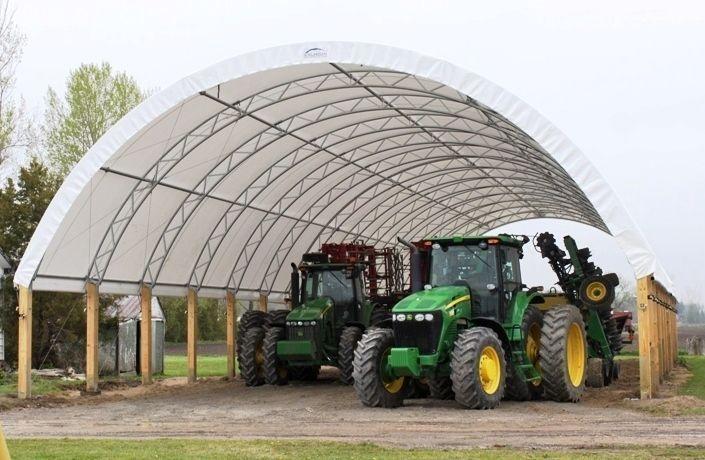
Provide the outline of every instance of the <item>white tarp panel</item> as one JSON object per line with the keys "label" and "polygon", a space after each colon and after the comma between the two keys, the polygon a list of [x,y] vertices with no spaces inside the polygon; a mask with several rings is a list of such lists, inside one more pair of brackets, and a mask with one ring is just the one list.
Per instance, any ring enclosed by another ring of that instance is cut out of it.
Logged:
{"label": "white tarp panel", "polygon": [[478,234],[518,220],[549,217],[578,221],[613,234],[639,277],[651,274],[670,284],[648,244],[615,195],[584,155],[556,128],[520,100],[478,76],[443,61],[404,50],[376,45],[334,42],[276,47],[227,60],[182,80],[140,104],[101,138],[69,175],[40,222],[15,275],[15,283],[35,289],[81,291],[87,278],[101,282],[101,292],[137,293],[141,282],[153,285],[155,295],[183,295],[188,285],[198,288],[202,296],[223,296],[227,289],[255,297],[261,292],[281,296],[288,285],[288,264],[327,241],[362,239],[374,244],[394,244],[397,235],[412,239],[441,234]]}

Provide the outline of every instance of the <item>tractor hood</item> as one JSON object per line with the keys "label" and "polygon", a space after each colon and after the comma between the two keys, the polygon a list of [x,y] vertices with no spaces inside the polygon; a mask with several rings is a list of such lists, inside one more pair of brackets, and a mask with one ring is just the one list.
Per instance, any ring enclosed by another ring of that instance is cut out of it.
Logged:
{"label": "tractor hood", "polygon": [[333,305],[330,299],[322,298],[324,299],[314,299],[306,301],[304,304],[291,311],[287,316],[287,321],[309,321],[322,319],[325,312],[326,311],[333,306]]}
{"label": "tractor hood", "polygon": [[468,288],[461,286],[441,286],[426,290],[420,291],[412,294],[404,298],[395,305],[393,309],[394,313],[415,312],[426,312],[445,308],[448,304],[455,300],[468,296]]}

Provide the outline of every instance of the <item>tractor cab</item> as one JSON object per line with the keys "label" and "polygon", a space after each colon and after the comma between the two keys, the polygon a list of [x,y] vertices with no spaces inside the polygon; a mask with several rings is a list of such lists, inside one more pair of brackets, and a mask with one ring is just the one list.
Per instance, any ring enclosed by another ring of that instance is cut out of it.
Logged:
{"label": "tractor cab", "polygon": [[[319,261],[310,261],[305,260],[299,267],[301,278],[300,300],[296,304],[302,309],[315,309],[321,317],[325,313],[330,313],[331,325],[336,330],[342,329],[347,323],[360,321],[361,309],[365,301],[364,292],[364,266],[356,264],[331,263]],[[288,315],[294,319],[296,311]]]}
{"label": "tractor cab", "polygon": [[427,240],[420,243],[422,259],[426,259],[419,269],[423,272],[424,289],[428,291],[442,286],[454,286],[465,289],[470,296],[471,316],[489,318],[502,323],[507,317],[508,306],[522,287],[521,274],[519,261],[523,255],[522,250],[525,240],[506,235],[501,235],[496,237],[459,237]]}

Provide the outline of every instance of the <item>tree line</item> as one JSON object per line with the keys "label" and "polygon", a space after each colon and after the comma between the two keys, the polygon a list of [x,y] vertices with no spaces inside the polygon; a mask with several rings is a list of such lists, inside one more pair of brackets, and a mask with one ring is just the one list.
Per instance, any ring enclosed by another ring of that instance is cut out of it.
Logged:
{"label": "tree line", "polygon": [[[16,26],[9,4],[0,2],[0,170],[6,178],[0,188],[0,248],[14,272],[40,219],[65,178],[82,157],[107,130],[148,95],[129,74],[117,71],[108,63],[86,63],[70,71],[62,91],[49,87],[45,99],[45,107],[41,119],[34,119],[28,115],[21,97],[15,94],[17,66],[21,61],[26,38]],[[86,315],[84,294],[37,292],[33,296],[33,367],[66,366],[80,367],[84,364]],[[0,327],[5,333],[5,359],[8,364],[16,363],[17,343],[17,296],[11,273],[2,278],[0,293]],[[202,340],[222,340],[225,336],[225,308],[222,302],[205,299],[199,302],[199,329]],[[185,299],[160,299],[165,315],[167,341],[185,341]],[[101,314],[101,328],[114,327],[114,321]],[[101,296],[102,311],[116,299],[110,296]],[[20,166],[13,171],[13,163]]]}

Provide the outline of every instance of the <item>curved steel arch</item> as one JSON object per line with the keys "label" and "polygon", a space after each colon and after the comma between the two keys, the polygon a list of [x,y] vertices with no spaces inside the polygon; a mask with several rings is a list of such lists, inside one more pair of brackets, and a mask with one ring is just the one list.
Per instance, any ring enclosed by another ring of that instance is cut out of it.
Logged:
{"label": "curved steel arch", "polygon": [[[245,161],[260,150],[275,142],[281,137],[286,135],[296,137],[293,133],[318,123],[324,122],[330,119],[385,109],[379,107],[368,110],[353,110],[349,112],[340,112],[328,118],[320,118],[298,127],[292,131],[288,130],[294,120],[303,114],[316,110],[329,107],[339,103],[367,99],[366,97],[356,97],[326,103],[292,115],[285,119],[272,123],[259,119],[252,113],[242,114],[254,118],[270,128],[251,138],[235,149],[208,172],[194,188],[194,192],[185,197],[180,206],[173,212],[168,224],[164,228],[159,238],[153,248],[147,261],[141,278],[143,283],[148,275],[147,284],[153,285],[157,280],[168,254],[183,228],[208,193],[232,172],[236,170],[241,162]],[[411,115],[424,114],[424,108],[406,107],[391,107],[403,118],[410,120],[413,125],[418,126],[426,135],[435,132],[435,126],[425,127],[410,119],[410,115],[405,111],[416,112]],[[245,157],[231,167],[230,163],[233,153],[256,139],[254,151],[247,151]],[[440,113],[436,111],[434,116],[450,118],[454,120],[461,119],[452,113]],[[507,141],[476,131],[471,131],[472,136],[491,137],[503,143]],[[479,145],[477,146],[490,150],[504,151],[511,155],[516,153],[511,151],[489,146]],[[204,185],[212,174],[216,175],[216,179],[209,188]],[[365,125],[377,119],[366,119],[353,124],[356,126]],[[265,135],[275,138],[260,146],[260,140]],[[402,97],[419,97],[412,95],[394,93],[394,99]],[[218,171],[218,169],[227,159],[228,165],[225,171]],[[291,99],[308,95],[309,93],[294,94]],[[398,117],[379,117],[379,119],[390,121]],[[436,100],[440,98],[424,95],[420,97]],[[333,131],[314,139],[327,138]],[[313,145],[313,141],[309,141],[303,138],[298,139]],[[176,217],[182,217],[173,226]],[[474,123],[482,124],[482,122],[472,119]],[[320,91],[330,91],[332,88],[326,88]],[[443,142],[446,147],[453,143]],[[322,146],[322,150],[326,150],[329,146]],[[162,251],[155,259],[158,250]],[[452,101],[462,105],[461,101]],[[264,107],[276,104],[276,101]],[[374,98],[381,98],[376,93]],[[459,155],[464,159],[469,156]],[[284,124],[288,128],[280,128]],[[508,144],[516,148],[513,143]],[[203,190],[199,191],[203,183]],[[152,267],[156,263],[156,270]],[[373,88],[382,88],[377,85]],[[325,110],[318,115],[322,116]],[[449,131],[462,131],[454,129]],[[338,128],[337,131],[345,128]],[[357,108],[356,104],[353,109]]]}
{"label": "curved steel arch", "polygon": [[[281,261],[280,259],[286,260],[289,255],[289,251],[282,257],[277,257],[276,255],[285,241],[297,238],[297,237],[291,235],[294,230],[299,230],[299,235],[303,234],[317,217],[316,215],[307,220],[308,225],[302,229],[298,228],[294,225],[290,231],[280,242],[274,257],[270,262],[267,270],[265,273],[265,277],[270,274],[271,265]],[[347,220],[359,210],[355,209],[350,212],[344,221],[333,224],[333,219],[335,219],[341,215],[340,211],[334,215],[334,217],[324,224],[320,224],[321,230],[316,238],[314,238],[314,242],[319,238],[323,231],[334,229],[342,229]],[[377,241],[388,241],[386,236],[379,236],[375,233],[367,233],[365,229],[358,231],[353,238],[355,240],[362,238],[363,236]],[[389,187],[388,189],[381,192],[375,190],[372,194],[373,197],[378,198],[388,191],[393,191],[393,187]],[[354,197],[339,209],[343,210],[350,204],[356,201],[364,192],[364,191]],[[374,221],[378,220],[385,221],[382,217],[392,209],[388,208],[380,215],[376,215]],[[433,188],[441,188],[446,186],[448,184],[440,183],[426,189],[424,189],[424,193]],[[418,164],[401,171],[394,174],[399,174],[417,168]],[[434,206],[430,201],[422,207],[414,211],[419,211],[424,210],[428,206]],[[428,165],[438,160],[440,158],[435,157],[432,159],[428,159]],[[404,215],[404,219],[411,217],[413,221],[415,217],[410,213]],[[468,182],[470,181],[466,178],[455,180],[455,182]],[[437,175],[442,175],[444,171],[434,171],[433,173]],[[476,177],[477,180],[486,180],[486,177]],[[491,186],[487,186],[487,188],[498,188],[496,184]],[[411,195],[403,199],[405,200],[415,198]],[[326,208],[321,208],[318,215],[320,215]],[[420,174],[415,177],[425,177],[425,174]],[[467,193],[469,190],[465,190],[456,193]],[[440,159],[442,159],[455,158],[453,157],[447,156]],[[371,186],[375,187],[381,183],[381,181]],[[465,170],[470,171],[474,171],[466,166]],[[527,188],[524,184],[521,189],[525,189]],[[308,250],[313,249],[309,245]],[[335,200],[329,202],[329,204],[333,203]],[[446,199],[443,196],[441,200]],[[563,201],[562,197],[559,201]],[[565,202],[566,204],[570,204],[569,202]],[[289,245],[289,250],[292,248]],[[442,209],[439,213],[444,211]],[[388,169],[394,169],[392,167]],[[397,206],[399,203],[395,203]]]}
{"label": "curved steel arch", "polygon": [[[285,98],[286,91],[281,92],[278,99],[263,98],[268,102],[256,108],[252,113],[248,111],[260,95],[275,88],[291,87],[292,82],[285,84],[280,84],[251,95],[232,104],[222,104],[225,108],[211,116],[183,135],[162,154],[142,176],[142,181],[136,183],[121,205],[102,237],[90,267],[87,279],[101,280],[116,248],[118,243],[132,219],[154,189],[182,160],[217,133],[246,117],[253,117],[256,112],[264,110],[282,102],[322,92],[330,92],[344,88],[355,88],[347,84],[341,87],[326,88],[308,93],[301,93]],[[323,77],[325,82],[326,78],[337,79],[340,74],[334,72],[296,80],[299,82]],[[333,103],[328,102],[319,106],[315,106],[289,117],[293,119],[309,111],[333,105]],[[200,127],[208,131],[206,135],[196,132]],[[106,242],[110,245],[106,251],[100,251]],[[399,89],[379,85],[374,88]],[[415,93],[431,96],[420,91],[409,90]],[[222,125],[218,125],[223,120],[227,122]],[[188,142],[193,139],[193,146]],[[239,107],[244,104],[245,110]],[[121,215],[124,209],[126,214]],[[164,165],[160,171],[160,165]],[[109,167],[104,170],[110,171]]]}

